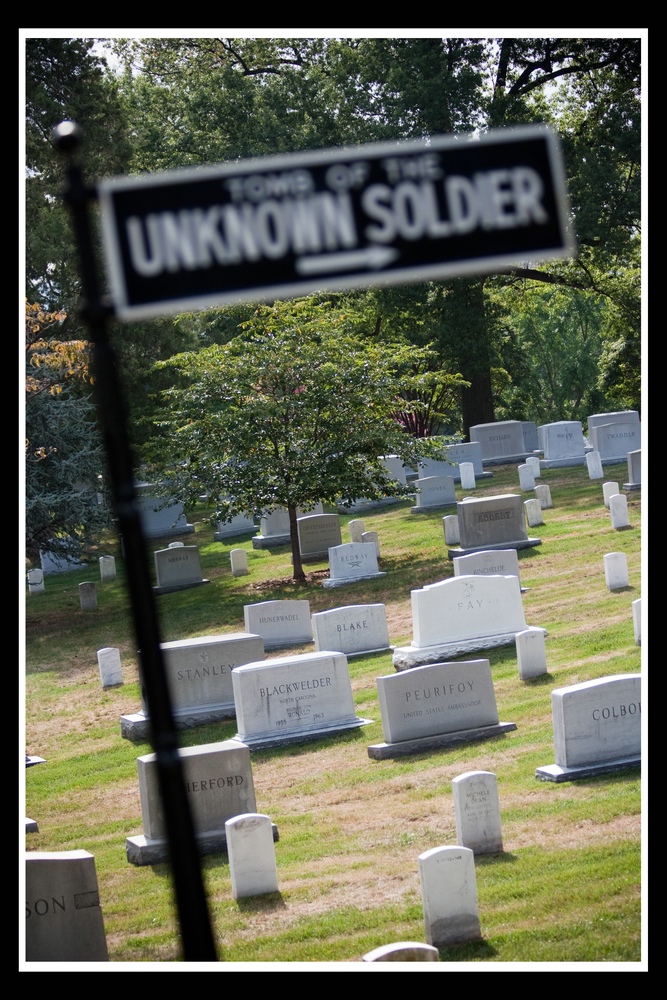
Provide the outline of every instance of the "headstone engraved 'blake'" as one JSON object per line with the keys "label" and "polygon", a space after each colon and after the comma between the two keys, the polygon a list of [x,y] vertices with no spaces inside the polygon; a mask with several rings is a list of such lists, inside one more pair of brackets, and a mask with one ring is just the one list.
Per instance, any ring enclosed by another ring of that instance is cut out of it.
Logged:
{"label": "headstone engraved 'blake'", "polygon": [[108,555],[99,556],[100,577],[102,582],[108,582],[116,579],[116,569],[114,556]]}
{"label": "headstone engraved 'blake'", "polygon": [[489,576],[493,575],[506,576],[515,576],[520,580],[518,555],[515,548],[476,552],[468,555],[453,558],[454,576],[470,575]]}
{"label": "headstone engraved 'blake'", "polygon": [[271,893],[278,891],[278,880],[272,824],[270,818],[264,814],[250,813],[237,816],[226,821],[225,826],[233,898],[236,899]]}
{"label": "headstone engraved 'blake'", "polygon": [[410,646],[394,648],[393,665],[399,671],[427,664],[437,663],[464,654],[514,644],[516,633],[528,629],[525,619],[519,581],[516,576],[458,576],[412,591],[413,640]]}
{"label": "headstone engraved 'blake'", "polygon": [[641,599],[638,599],[632,602],[632,614],[633,620],[634,640],[636,645],[641,645]]}
{"label": "headstone engraved 'blake'", "polygon": [[545,642],[544,633],[539,630],[528,630],[517,633],[516,638],[516,647],[519,677],[522,681],[533,677],[543,675],[547,673]]}
{"label": "headstone engraved 'blake'", "polygon": [[580,421],[560,421],[538,426],[539,447],[545,454],[540,464],[543,469],[580,466],[584,464],[585,458],[585,446],[582,425]]}
{"label": "headstone engraved 'blake'", "polygon": [[373,759],[385,759],[421,753],[426,750],[495,737],[517,728],[514,723],[499,722],[489,660],[484,659],[434,664],[376,678],[385,743],[368,746],[368,755]]}
{"label": "headstone engraved 'blake'", "polygon": [[[213,636],[203,636],[163,643],[161,647],[166,676],[171,698],[175,724],[180,729],[192,728],[235,716],[232,670],[239,665],[264,659],[264,648],[262,636],[239,632]],[[134,741],[146,740],[149,735],[149,718],[142,690],[142,709],[138,714],[121,716],[121,736]]]}
{"label": "headstone engraved 'blake'", "polygon": [[336,651],[321,651],[277,658],[263,662],[246,664],[235,669],[232,674],[238,731],[235,738],[253,749],[304,742],[357,728],[369,722],[356,716],[346,655]]}
{"label": "headstone engraved 'blake'", "polygon": [[606,587],[611,591],[623,589],[629,586],[629,580],[627,558],[625,552],[614,552],[605,554],[603,558]]}
{"label": "headstone engraved 'blake'", "polygon": [[453,506],[456,502],[453,476],[431,476],[415,480],[413,485],[417,489],[416,498],[416,505],[410,509],[413,514],[448,506]]}
{"label": "headstone engraved 'blake'", "polygon": [[423,909],[427,942],[439,948],[481,938],[476,885],[476,877],[473,851],[463,846],[434,848],[420,855],[418,859]]}
{"label": "headstone engraved 'blake'", "polygon": [[521,421],[510,420],[474,425],[469,428],[469,434],[471,442],[480,442],[484,464],[497,464],[506,463],[516,460],[524,460],[532,450],[525,447],[523,428]]}
{"label": "headstone engraved 'blake'", "polygon": [[199,549],[196,545],[177,545],[153,552],[157,584],[153,589],[156,594],[164,594],[191,588],[211,582],[202,577]]}
{"label": "headstone engraved 'blake'", "polygon": [[618,530],[629,527],[629,523],[627,497],[623,494],[615,494],[609,498],[609,506],[612,528]]}
{"label": "headstone engraved 'blake'", "polygon": [[386,612],[384,604],[365,605],[347,606],[313,614],[311,617],[316,650],[335,650],[350,656],[390,649]]}
{"label": "headstone engraved 'blake'", "polygon": [[539,780],[559,782],[585,778],[639,766],[641,759],[641,677],[637,674],[621,674],[552,690],[552,712],[556,763],[536,769],[536,776]]}
{"label": "headstone engraved 'blake'", "polygon": [[106,647],[97,651],[97,658],[102,688],[123,685],[123,679],[120,652],[118,648],[112,647]]}
{"label": "headstone engraved 'blake'", "polygon": [[528,536],[522,497],[517,494],[507,494],[477,499],[468,498],[457,503],[457,514],[459,522],[460,548],[448,550],[449,558],[485,549],[508,548],[523,549],[541,544],[541,539]]}
{"label": "headstone engraved 'blake'", "polygon": [[96,586],[94,582],[85,582],[79,584],[78,590],[79,592],[80,606],[81,610],[96,610],[98,606],[97,601]]}
{"label": "headstone engraved 'blake'", "polygon": [[29,593],[31,595],[36,595],[45,592],[44,581],[44,574],[42,569],[31,569],[27,574]]}
{"label": "headstone engraved 'blake'", "polygon": [[[198,848],[201,854],[211,854],[226,850],[225,822],[237,815],[256,812],[255,794],[249,749],[238,741],[228,740],[223,742],[178,749],[182,762],[185,787],[193,821]],[[143,828],[143,834],[126,838],[127,861],[138,866],[160,863],[168,858],[168,841],[162,800],[159,792],[156,755],[148,754],[137,759]]]}
{"label": "headstone engraved 'blake'", "polygon": [[641,448],[636,450],[628,451],[627,456],[628,482],[623,484],[624,490],[635,490],[641,488]]}
{"label": "headstone engraved 'blake'", "polygon": [[313,642],[309,600],[277,600],[258,603],[244,606],[244,615],[245,631],[262,636],[265,651]]}
{"label": "headstone engraved 'blake'", "polygon": [[332,588],[367,580],[383,577],[386,573],[378,570],[377,552],[374,544],[363,543],[349,543],[331,547],[329,551],[330,577],[322,581],[323,588]]}
{"label": "headstone engraved 'blake'", "polygon": [[84,849],[64,852],[27,852],[25,862],[26,921],[26,961],[31,962],[108,962],[108,954],[94,856]]}
{"label": "headstone engraved 'blake'", "polygon": [[452,780],[452,786],[455,809],[457,843],[469,848],[476,854],[492,854],[502,852],[503,848],[497,780],[496,775],[490,772],[478,770],[462,774]]}
{"label": "headstone engraved 'blake'", "polygon": [[438,950],[433,946],[417,942],[397,942],[392,944],[381,946],[362,956],[361,962],[440,962]]}
{"label": "headstone engraved 'blake'", "polygon": [[339,514],[321,514],[319,515],[309,515],[299,519],[297,523],[301,558],[305,560],[315,560],[327,558],[331,547],[340,546],[342,542]]}

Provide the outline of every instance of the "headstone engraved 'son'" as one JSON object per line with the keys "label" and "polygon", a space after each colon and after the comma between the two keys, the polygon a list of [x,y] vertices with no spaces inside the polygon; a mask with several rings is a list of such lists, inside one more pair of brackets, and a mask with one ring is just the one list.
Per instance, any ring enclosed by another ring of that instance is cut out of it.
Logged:
{"label": "headstone engraved 'son'", "polygon": [[313,614],[311,618],[316,650],[337,650],[349,657],[358,654],[387,650],[390,646],[385,604],[347,606]]}
{"label": "headstone engraved 'son'", "polygon": [[202,577],[199,549],[196,545],[180,545],[170,545],[165,549],[154,551],[154,560],[157,584],[153,589],[156,594],[164,594],[191,588],[211,582]]}
{"label": "headstone engraved 'son'", "polygon": [[313,642],[309,600],[278,600],[262,602],[244,606],[244,619],[246,632],[260,635],[264,642],[265,651]]}
{"label": "headstone engraved 'son'", "polygon": [[384,759],[420,753],[426,750],[494,737],[517,728],[515,724],[499,722],[490,666],[488,659],[481,659],[428,665],[377,678],[378,692],[385,743],[368,746],[368,755],[373,759]]}
{"label": "headstone engraved 'son'", "polygon": [[449,558],[487,549],[508,548],[523,549],[541,544],[541,539],[528,537],[522,497],[516,493],[482,498],[467,498],[457,503],[457,514],[459,521],[460,548],[448,549]]}
{"label": "headstone engraved 'son'", "polygon": [[94,856],[84,849],[62,852],[27,852],[25,860],[26,928],[26,958],[28,962],[107,962],[108,954]]}
{"label": "headstone engraved 'son'", "polygon": [[[256,812],[255,794],[249,749],[237,740],[228,740],[223,742],[178,749],[182,762],[186,792],[193,820],[198,847],[201,854],[210,854],[226,850],[225,822],[237,815]],[[137,758],[143,829],[143,834],[126,838],[127,861],[138,866],[160,863],[168,858],[168,840],[163,805],[159,790],[156,755],[153,753]]]}
{"label": "headstone engraved 'son'", "polygon": [[556,763],[536,769],[536,777],[541,780],[559,782],[583,778],[639,766],[641,758],[641,678],[639,674],[621,674],[552,690],[552,712]]}
{"label": "headstone engraved 'son'", "polygon": [[369,722],[356,716],[346,655],[333,651],[321,651],[275,658],[264,662],[246,664],[235,669],[232,674],[238,731],[236,739],[253,749],[304,742],[360,727]]}
{"label": "headstone engraved 'son'", "polygon": [[233,898],[236,899],[270,893],[278,892],[278,880],[272,824],[270,818],[264,814],[250,813],[234,817],[226,821],[225,826]]}
{"label": "headstone engraved 'son'", "polygon": [[334,546],[329,549],[330,577],[322,581],[323,587],[332,588],[365,580],[375,579],[386,575],[385,571],[379,571],[376,546],[365,541],[361,543],[350,543]]}
{"label": "headstone engraved 'son'", "polygon": [[438,948],[481,938],[473,851],[463,846],[434,848],[420,855],[418,860],[421,886],[421,892],[427,942]]}
{"label": "headstone engraved 'son'", "polygon": [[[265,656],[262,636],[239,632],[213,636],[201,636],[161,644],[166,677],[171,698],[175,724],[180,729],[191,728],[234,717],[235,712],[232,670],[239,665],[260,660]],[[142,709],[138,714],[121,716],[121,735],[133,741],[146,740],[149,735],[149,721],[146,703],[142,693]]]}
{"label": "headstone engraved 'son'", "polygon": [[413,639],[410,646],[394,648],[393,665],[398,670],[439,662],[467,653],[514,644],[516,633],[528,629],[524,614],[519,581],[515,576],[456,576],[412,592]]}
{"label": "headstone engraved 'son'", "polygon": [[503,848],[497,780],[496,775],[490,772],[478,770],[462,774],[452,780],[452,786],[455,809],[457,843],[469,848],[476,854],[490,854],[502,852]]}

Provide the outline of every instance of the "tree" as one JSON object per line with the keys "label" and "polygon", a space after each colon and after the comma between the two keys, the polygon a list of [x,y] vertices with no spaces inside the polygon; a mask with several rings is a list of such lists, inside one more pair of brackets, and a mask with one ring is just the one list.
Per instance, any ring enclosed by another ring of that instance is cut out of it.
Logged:
{"label": "tree", "polygon": [[228,343],[177,356],[157,366],[178,376],[178,383],[165,393],[166,412],[162,423],[169,436],[160,440],[156,458],[171,487],[185,503],[205,492],[215,506],[214,518],[225,520],[239,513],[258,514],[284,506],[288,509],[295,580],[305,579],[299,552],[296,515],[298,507],[309,508],[320,502],[351,504],[355,499],[408,496],[407,489],[391,479],[378,457],[393,452],[412,465],[422,455],[439,451],[432,443],[415,439],[395,418],[396,411],[414,412],[421,404],[407,399],[423,387],[424,377],[416,374],[428,358],[428,351],[399,344],[392,346],[357,342],[337,329],[345,317],[333,315],[328,301],[312,298],[258,308],[241,335]]}
{"label": "tree", "polygon": [[90,398],[91,377],[89,373],[87,344],[82,341],[58,341],[53,335],[66,319],[64,312],[46,313],[39,305],[26,303],[26,407],[25,480],[26,502],[25,531],[26,555],[37,560],[40,551],[79,558],[82,545],[111,522],[108,507],[98,504],[99,479],[104,467],[104,458],[95,422],[95,408]]}

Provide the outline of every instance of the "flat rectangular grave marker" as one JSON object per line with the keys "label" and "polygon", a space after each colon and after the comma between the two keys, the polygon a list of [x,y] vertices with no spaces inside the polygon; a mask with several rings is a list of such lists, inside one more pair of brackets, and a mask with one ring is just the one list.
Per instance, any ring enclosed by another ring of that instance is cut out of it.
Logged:
{"label": "flat rectangular grave marker", "polygon": [[371,652],[382,651],[390,648],[385,604],[347,606],[313,614],[311,618],[316,650],[335,650],[350,656]]}
{"label": "flat rectangular grave marker", "polygon": [[252,749],[304,742],[357,728],[370,722],[356,716],[346,655],[336,651],[319,651],[303,654],[276,658],[262,662],[246,664],[235,669],[232,675],[238,730],[235,738]]}
{"label": "flat rectangular grave marker", "polygon": [[433,848],[418,857],[422,900],[427,942],[438,948],[481,938],[476,885],[476,876],[473,851],[463,846]]}
{"label": "flat rectangular grave marker", "polygon": [[[183,767],[186,792],[192,815],[198,847],[202,855],[226,850],[225,821],[242,814],[257,812],[249,748],[235,740],[227,741],[179,749]],[[137,758],[143,829],[143,834],[126,838],[127,861],[138,866],[160,863],[168,858],[168,845],[164,811],[159,790],[156,755],[153,753]]]}
{"label": "flat rectangular grave marker", "polygon": [[621,674],[552,690],[552,711],[556,763],[537,769],[536,776],[539,780],[559,782],[594,776],[639,766],[641,759],[641,677],[637,674]]}
{"label": "flat rectangular grave marker", "polygon": [[418,753],[430,749],[490,738],[515,729],[515,723],[499,723],[489,659],[481,659],[424,666],[376,678],[385,743],[368,746],[368,755],[373,759],[384,759]]}
{"label": "flat rectangular grave marker", "polygon": [[274,600],[244,606],[244,619],[246,632],[260,635],[263,639],[265,651],[313,642],[309,600]]}
{"label": "flat rectangular grave marker", "polygon": [[25,859],[26,925],[26,961],[33,962],[108,962],[108,954],[94,856],[84,849],[64,852],[28,852]]}
{"label": "flat rectangular grave marker", "polygon": [[455,809],[457,842],[470,849],[476,854],[490,854],[502,852],[503,848],[497,780],[496,775],[488,771],[476,770],[458,776],[452,780],[452,786]]}

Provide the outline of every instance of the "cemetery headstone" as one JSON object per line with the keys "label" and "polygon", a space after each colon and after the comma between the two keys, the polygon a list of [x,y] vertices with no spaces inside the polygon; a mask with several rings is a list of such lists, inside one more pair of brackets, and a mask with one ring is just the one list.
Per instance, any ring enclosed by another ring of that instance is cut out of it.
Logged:
{"label": "cemetery headstone", "polygon": [[42,569],[33,569],[27,572],[28,587],[29,587],[29,595],[36,595],[45,592],[44,581],[44,574]]}
{"label": "cemetery headstone", "polygon": [[552,712],[556,763],[536,769],[536,776],[539,780],[560,782],[595,776],[639,766],[641,759],[641,677],[637,674],[620,674],[552,690]]}
{"label": "cemetery headstone", "polygon": [[613,552],[605,554],[603,560],[604,564],[605,580],[607,588],[611,591],[622,589],[629,586],[629,580],[627,558],[625,552]]}
{"label": "cemetery headstone", "polygon": [[329,553],[330,577],[321,582],[326,589],[345,585],[365,580],[380,578],[387,574],[383,571],[379,571],[375,544],[361,543],[348,543],[330,547]]}
{"label": "cemetery headstone", "polygon": [[44,575],[74,571],[86,568],[86,564],[77,559],[49,552],[44,552],[40,551],[39,555],[41,568]]}
{"label": "cemetery headstone", "polygon": [[623,494],[615,494],[609,498],[609,506],[612,528],[617,530],[629,527],[627,497]]}
{"label": "cemetery headstone", "polygon": [[639,421],[616,422],[596,425],[592,438],[595,443],[595,448],[599,453],[603,463],[612,463],[625,461],[629,451],[635,450],[641,447],[641,427]]}
{"label": "cemetery headstone", "polygon": [[416,497],[416,505],[410,509],[412,513],[419,513],[443,507],[455,505],[456,500],[453,476],[431,476],[418,479],[413,484],[417,490]]}
{"label": "cemetery headstone", "polygon": [[[185,786],[200,854],[205,855],[227,850],[225,822],[237,815],[257,812],[249,749],[235,739],[222,742],[178,749],[182,762]],[[159,792],[156,755],[152,753],[137,759],[143,830],[143,834],[126,838],[127,860],[138,866],[160,864],[168,858],[168,841],[162,800]]]}
{"label": "cemetery headstone", "polygon": [[481,443],[472,441],[468,443],[456,443],[452,444],[443,442],[446,447],[446,458],[442,460],[424,458],[419,462],[419,477],[438,476],[442,475],[451,476],[457,481],[461,480],[461,464],[466,463],[472,464],[475,478],[492,478],[492,473],[483,469],[482,448]]}
{"label": "cemetery headstone", "polygon": [[154,484],[140,483],[137,487],[137,505],[142,524],[143,536],[148,539],[165,538],[172,536],[192,533],[196,530],[193,524],[188,523],[184,511],[184,505],[178,501],[165,499],[154,494]]}
{"label": "cemetery headstone", "polygon": [[[278,507],[271,512],[263,515],[260,520],[260,533],[252,538],[252,546],[256,549],[277,547],[289,544],[291,540],[290,533],[289,513],[286,507]],[[322,503],[318,503],[311,510],[297,509],[297,521],[301,518],[308,515],[319,515],[323,513]]]}
{"label": "cemetery headstone", "polygon": [[591,451],[586,453],[585,459],[590,480],[595,480],[602,479],[604,474],[603,473],[602,464],[599,452],[595,451]]}
{"label": "cemetery headstone", "polygon": [[270,818],[264,814],[250,813],[236,816],[226,821],[225,826],[233,898],[237,899],[271,893],[278,891],[278,880],[272,824]]}
{"label": "cemetery headstone", "polygon": [[535,629],[520,632],[515,636],[519,676],[522,681],[530,678],[547,674],[545,642],[545,636],[543,632]]}
{"label": "cemetery headstone", "polygon": [[458,776],[452,780],[452,786],[455,810],[457,843],[471,850],[476,854],[493,854],[502,852],[503,848],[497,780],[496,775],[489,771],[475,770]]}
{"label": "cemetery headstone", "polygon": [[428,664],[438,663],[463,654],[514,644],[516,633],[528,629],[525,619],[519,581],[516,576],[456,576],[411,592],[412,608],[413,638],[410,646],[394,648],[393,665],[398,671]]}
{"label": "cemetery headstone", "polygon": [[262,636],[265,650],[279,649],[313,641],[309,600],[274,600],[244,606],[244,614],[245,632]]}
{"label": "cemetery headstone", "polygon": [[311,618],[316,651],[335,650],[343,653],[348,657],[360,654],[388,650],[390,646],[385,604],[370,604],[341,607],[313,614]]}
{"label": "cemetery headstone", "polygon": [[447,550],[450,559],[470,552],[500,548],[508,548],[523,549],[541,544],[541,539],[528,536],[522,498],[520,494],[507,494],[477,499],[468,498],[456,504],[459,523],[460,547]]}
{"label": "cemetery headstone", "polygon": [[542,509],[551,509],[553,506],[553,502],[551,494],[550,486],[546,484],[541,484],[535,486],[535,496],[539,501]]}
{"label": "cemetery headstone", "polygon": [[281,657],[262,662],[247,664],[236,668],[232,675],[238,732],[235,738],[252,749],[286,745],[303,742],[358,728],[369,721],[356,716],[346,655],[335,651],[320,651],[298,655]]}
{"label": "cemetery headstone", "polygon": [[476,483],[474,467],[473,463],[468,462],[464,462],[459,465],[461,488],[465,490],[474,490],[476,487]]}
{"label": "cemetery headstone", "polygon": [[539,449],[537,427],[535,422],[531,421],[521,421],[524,447],[527,453],[535,452]]}
{"label": "cemetery headstone", "polygon": [[[196,637],[163,643],[161,647],[166,677],[171,699],[175,724],[178,729],[187,729],[234,717],[235,711],[232,672],[239,665],[264,659],[264,645],[261,636],[240,632]],[[142,705],[139,713],[121,716],[121,736],[136,742],[147,739],[149,735],[148,707],[142,689]]]}
{"label": "cemetery headstone", "polygon": [[97,659],[102,689],[123,684],[123,679],[120,652],[118,648],[112,647],[105,647],[97,651]]}
{"label": "cemetery headstone", "polygon": [[364,531],[362,533],[361,542],[365,544],[371,544],[374,546],[377,559],[379,560],[381,555],[379,541],[379,534],[375,531]]}
{"label": "cemetery headstone", "polygon": [[634,639],[636,645],[641,645],[641,598],[632,602],[632,613],[633,621]]}
{"label": "cemetery headstone", "polygon": [[428,665],[376,678],[382,721],[384,743],[368,746],[368,754],[371,759],[384,759],[406,756],[432,749],[491,738],[516,728],[516,724],[499,721],[489,659],[480,659]]}
{"label": "cemetery headstone", "polygon": [[94,856],[84,849],[61,852],[28,852],[25,859],[26,925],[26,958],[28,962],[107,962],[108,954]]}
{"label": "cemetery headstone", "polygon": [[237,514],[228,521],[218,521],[216,529],[213,536],[215,541],[224,541],[229,538],[245,534],[252,534],[255,530],[255,525],[253,517],[245,514]]}
{"label": "cemetery headstone", "polygon": [[154,562],[157,582],[153,589],[156,594],[164,594],[191,588],[211,582],[202,577],[199,549],[196,545],[185,545],[181,544],[154,551]]}
{"label": "cemetery headstone", "polygon": [[415,942],[397,942],[392,944],[381,946],[362,956],[362,962],[440,962],[438,948],[423,943]]}
{"label": "cemetery headstone", "polygon": [[340,546],[342,542],[339,514],[321,514],[317,515],[309,515],[301,518],[297,521],[300,553],[303,560],[314,560],[327,558],[331,547]]}
{"label": "cemetery headstone", "polygon": [[631,430],[630,437],[619,437],[615,446],[620,460],[624,460],[628,450],[632,450],[635,445],[625,446],[628,441],[635,438],[635,430],[638,441],[640,433],[640,424],[639,415],[636,410],[626,410],[590,415],[587,421],[588,435],[593,450],[601,451],[598,439],[600,427],[605,427],[605,435],[609,436],[609,430],[612,425],[623,425],[623,431]]}
{"label": "cemetery headstone", "polygon": [[459,520],[458,515],[447,515],[443,517],[443,527],[445,538],[445,543],[448,547],[452,546],[456,546],[460,544]]}
{"label": "cemetery headstone", "polygon": [[585,445],[582,425],[580,421],[559,421],[538,426],[538,434],[539,446],[545,456],[540,463],[542,468],[554,468],[580,466],[584,464],[585,458]]}
{"label": "cemetery headstone", "polygon": [[517,469],[519,476],[519,482],[520,488],[523,492],[535,490],[535,480],[532,468],[526,463],[518,466]]}
{"label": "cemetery headstone", "polygon": [[351,542],[361,542],[363,533],[365,533],[365,524],[363,520],[359,519],[353,519],[348,522],[348,528]]}
{"label": "cemetery headstone", "polygon": [[405,466],[403,460],[398,456],[392,455],[379,456],[381,464],[385,467],[391,478],[396,480],[402,485],[407,485],[407,475],[412,471]]}
{"label": "cemetery headstone", "polygon": [[78,590],[81,610],[96,610],[98,606],[97,603],[96,586],[94,582],[84,582],[79,584]]}
{"label": "cemetery headstone", "polygon": [[527,449],[525,445],[522,421],[509,420],[490,423],[474,425],[469,428],[470,442],[477,442],[481,445],[483,464],[494,464],[507,463],[514,460],[524,460],[533,449]]}
{"label": "cemetery headstone", "polygon": [[524,506],[528,528],[537,527],[544,524],[541,504],[539,499],[535,498],[524,501]]}
{"label": "cemetery headstone", "polygon": [[473,851],[462,846],[432,848],[419,856],[419,869],[426,938],[428,943],[438,948],[480,939],[481,935],[476,886],[476,876]]}
{"label": "cemetery headstone", "polygon": [[248,561],[247,552],[243,549],[239,548],[235,548],[230,551],[230,563],[232,575],[236,577],[248,575]]}
{"label": "cemetery headstone", "polygon": [[641,488],[641,449],[636,449],[627,453],[628,482],[622,487],[626,490],[635,490]]}
{"label": "cemetery headstone", "polygon": [[532,470],[534,479],[536,480],[541,477],[541,473],[540,460],[536,455],[527,456],[526,463],[530,468]]}
{"label": "cemetery headstone", "polygon": [[460,576],[468,575],[483,576],[497,575],[504,576],[515,576],[520,580],[517,550],[513,549],[498,549],[487,551],[481,551],[453,558],[454,576]]}
{"label": "cemetery headstone", "polygon": [[610,481],[603,483],[603,498],[605,507],[609,510],[609,503],[611,496],[619,494],[619,486],[618,482]]}
{"label": "cemetery headstone", "polygon": [[102,582],[109,582],[116,579],[116,572],[115,557],[110,555],[104,555],[99,557],[99,561],[100,577]]}

